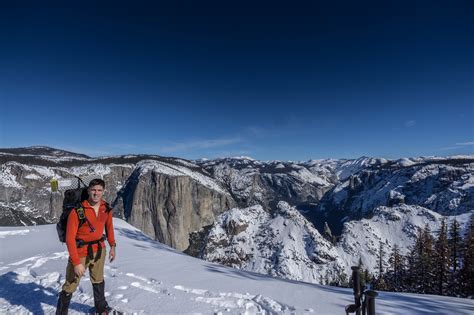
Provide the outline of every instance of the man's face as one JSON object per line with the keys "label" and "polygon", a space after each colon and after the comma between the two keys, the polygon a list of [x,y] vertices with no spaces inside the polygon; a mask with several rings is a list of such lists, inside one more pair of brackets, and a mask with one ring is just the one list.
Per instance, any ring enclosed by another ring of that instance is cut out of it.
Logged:
{"label": "man's face", "polygon": [[100,202],[102,199],[104,191],[104,188],[100,185],[96,185],[88,188],[89,200],[90,201],[95,204],[96,203]]}

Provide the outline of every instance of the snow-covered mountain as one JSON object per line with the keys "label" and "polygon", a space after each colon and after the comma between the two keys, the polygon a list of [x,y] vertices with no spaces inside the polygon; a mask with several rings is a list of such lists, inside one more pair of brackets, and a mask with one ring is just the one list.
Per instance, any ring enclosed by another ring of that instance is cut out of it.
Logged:
{"label": "snow-covered mountain", "polygon": [[258,204],[262,205],[266,209],[272,209],[282,200],[290,202],[293,204],[303,204],[317,202],[331,186],[333,186],[337,179],[331,171],[330,164],[328,164],[328,168],[306,167],[304,163],[299,163],[280,161],[271,161],[267,162],[259,161],[248,158],[226,158],[200,162],[199,164],[207,171],[229,191],[237,203],[241,206],[246,206]]}
{"label": "snow-covered mountain", "polygon": [[449,221],[456,219],[461,225],[461,229],[466,229],[469,222],[471,213],[446,217],[420,206],[401,205],[394,207],[377,207],[372,218],[346,222],[339,241],[334,244],[322,236],[318,230],[298,211],[285,202],[279,202],[276,212],[269,214],[260,206],[254,206],[242,209],[236,208],[226,212],[218,217],[213,226],[194,233],[192,245],[188,250],[189,254],[211,261],[241,269],[296,280],[315,283],[327,283],[335,280],[343,274],[349,279],[351,266],[357,265],[360,258],[366,269],[377,270],[378,249],[381,241],[387,254],[383,257],[384,265],[388,266],[389,254],[396,244],[402,254],[406,254],[414,243],[417,232],[427,224],[434,233],[438,233],[442,219]]}
{"label": "snow-covered mountain", "polygon": [[442,214],[458,214],[467,212],[474,209],[474,186],[473,161],[464,157],[444,158],[409,161],[408,159],[382,163],[378,165],[361,169],[333,187],[332,191],[321,201],[325,208],[329,207],[343,209],[349,213],[362,215],[373,210],[380,205],[407,204],[420,205]]}
{"label": "snow-covered mountain", "polygon": [[[112,263],[105,264],[106,297],[110,305],[127,314],[282,314],[343,314],[345,305],[353,303],[352,290],[273,278],[269,276],[238,270],[190,257],[151,239],[124,221],[114,218],[117,245],[117,259]],[[68,256],[65,246],[58,241],[54,225],[24,227],[0,227],[0,314],[54,314],[58,294],[64,279]],[[474,300],[437,296],[381,292],[376,301],[377,314],[471,314],[474,310]],[[70,309],[71,314],[86,314],[93,305],[92,287],[87,273],[72,298]]]}
{"label": "snow-covered mountain", "polygon": [[243,209],[235,208],[219,216],[217,220],[207,234],[200,247],[195,248],[197,251],[196,255],[206,260],[216,262],[237,268],[291,279],[309,282],[318,282],[320,276],[337,257],[337,250],[329,241],[322,237],[318,231],[293,207],[289,206],[286,202],[280,202],[277,206],[277,211],[270,215],[259,205]]}
{"label": "snow-covered mountain", "polygon": [[[209,260],[247,270],[294,279],[315,282],[327,281],[344,273],[348,275],[351,266],[361,258],[365,267],[375,267],[375,248],[383,241],[387,253],[396,244],[405,253],[412,244],[416,230],[428,223],[435,236],[443,218],[459,220],[464,227],[474,208],[474,156],[408,158],[397,160],[363,157],[352,160],[325,159],[302,162],[280,161],[259,161],[246,157],[191,161],[182,159],[149,155],[132,155],[92,158],[82,155],[45,147],[0,149],[0,225],[30,225],[56,222],[61,210],[62,194],[50,192],[49,182],[52,177],[58,178],[62,189],[74,183],[74,176],[103,177],[107,184],[106,197],[114,207],[114,213],[151,237],[175,248]],[[332,230],[333,238],[321,237],[325,230]]]}
{"label": "snow-covered mountain", "polygon": [[32,147],[18,148],[0,148],[0,154],[9,155],[13,155],[27,157],[40,157],[46,159],[58,159],[60,160],[65,158],[74,159],[90,159],[90,157],[86,155],[58,149],[53,148],[45,146],[30,146]]}

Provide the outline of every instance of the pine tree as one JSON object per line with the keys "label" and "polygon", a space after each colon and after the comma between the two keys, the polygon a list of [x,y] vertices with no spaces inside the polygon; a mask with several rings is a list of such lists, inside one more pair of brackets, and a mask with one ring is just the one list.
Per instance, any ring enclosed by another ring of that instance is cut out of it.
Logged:
{"label": "pine tree", "polygon": [[383,244],[380,240],[379,245],[379,253],[378,257],[379,271],[379,278],[382,278],[383,276],[383,258],[385,254],[383,247]]}
{"label": "pine tree", "polygon": [[459,222],[455,219],[451,222],[449,233],[449,240],[448,240],[450,251],[452,269],[454,274],[458,271],[459,268],[461,251],[462,239],[460,230],[460,226]]}
{"label": "pine tree", "polygon": [[387,285],[384,278],[384,266],[383,260],[385,253],[384,249],[383,248],[383,244],[380,240],[379,245],[378,261],[379,269],[378,276],[377,280],[375,284],[375,288],[378,290],[387,290]]}
{"label": "pine tree", "polygon": [[450,256],[450,261],[451,269],[450,267],[449,286],[449,295],[456,295],[460,292],[459,281],[459,272],[461,259],[462,249],[462,241],[460,225],[458,221],[455,218],[451,223],[449,231],[449,238],[448,240]]}
{"label": "pine tree", "polygon": [[335,269],[335,275],[334,279],[330,282],[329,281],[329,285],[334,286],[345,287],[349,287],[349,282],[345,273],[341,270],[337,269],[336,271]]}
{"label": "pine tree", "polygon": [[462,289],[462,294],[469,297],[474,295],[474,215],[471,215],[471,218],[468,230],[466,234],[464,243],[465,247],[463,260],[462,267],[460,271],[460,275],[461,281],[460,285]]}
{"label": "pine tree", "polygon": [[359,261],[358,264],[359,270],[360,286],[362,291],[366,284],[366,281],[365,274],[361,257],[359,257]]}
{"label": "pine tree", "polygon": [[418,270],[420,253],[422,245],[421,244],[421,230],[419,230],[415,240],[415,243],[405,258],[407,265],[406,276],[405,274],[404,280],[402,284],[403,291],[413,292],[417,292],[418,280]]}
{"label": "pine tree", "polygon": [[409,270],[409,279],[410,291],[420,293],[432,293],[433,279],[433,242],[430,229],[428,224],[426,224],[423,230],[419,230],[415,242],[411,255],[408,256]]}
{"label": "pine tree", "polygon": [[433,239],[431,235],[431,230],[428,224],[426,224],[423,230],[422,235],[422,248],[420,260],[420,283],[420,288],[422,293],[433,293],[433,284],[434,280],[433,265]]}
{"label": "pine tree", "polygon": [[400,250],[397,244],[395,244],[391,254],[389,260],[391,271],[391,278],[387,281],[389,289],[395,291],[402,291],[401,285],[402,281],[402,278],[404,274],[404,257],[400,254]]}
{"label": "pine tree", "polygon": [[448,285],[449,263],[449,258],[450,258],[448,245],[447,234],[447,230],[446,221],[442,220],[441,226],[438,238],[435,243],[434,260],[434,267],[436,279],[434,279],[436,286],[437,294],[443,295],[446,294],[446,289]]}

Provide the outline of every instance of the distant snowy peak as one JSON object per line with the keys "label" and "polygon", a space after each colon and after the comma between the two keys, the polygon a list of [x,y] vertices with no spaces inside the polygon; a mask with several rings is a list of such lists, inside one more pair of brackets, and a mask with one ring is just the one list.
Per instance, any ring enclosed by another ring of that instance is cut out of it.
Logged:
{"label": "distant snowy peak", "polygon": [[245,161],[257,161],[251,157],[247,156],[232,156],[234,157],[230,157],[230,159],[235,159]]}
{"label": "distant snowy peak", "polygon": [[200,164],[206,171],[226,188],[241,207],[256,204],[261,204],[267,211],[270,207],[270,204],[275,205],[280,200],[286,200],[294,204],[299,204],[308,202],[315,202],[329,189],[334,185],[333,178],[330,170],[313,170],[303,164],[299,164],[291,162],[278,161],[260,162],[252,160],[248,160],[244,163],[240,160],[227,159],[208,161]]}
{"label": "distant snowy peak", "polygon": [[14,148],[0,148],[0,153],[5,153],[17,155],[29,155],[42,156],[63,157],[80,158],[89,159],[90,157],[84,154],[81,154],[68,151],[49,147],[45,146],[30,146],[32,147]]}
{"label": "distant snowy peak", "polygon": [[200,160],[196,160],[193,162],[207,169],[211,169],[218,165],[227,165],[233,168],[238,169],[252,168],[257,169],[262,165],[262,162],[246,157],[235,157],[233,158],[230,157],[226,158],[222,158],[206,160],[202,159]]}
{"label": "distant snowy peak", "polygon": [[393,161],[382,158],[363,157],[350,160],[337,160],[331,159],[306,161],[301,163],[280,161],[259,162],[254,160],[244,160],[230,158],[196,162],[217,180],[223,184],[242,206],[257,204],[262,204],[267,210],[279,200],[288,200],[292,205],[319,204],[323,212],[335,209],[350,216],[355,215],[359,217],[369,213],[378,206],[389,206],[400,203],[419,204],[441,213],[461,213],[474,204],[470,190],[471,180],[469,175],[474,173],[474,155],[442,158],[429,157],[409,158]]}
{"label": "distant snowy peak", "polygon": [[337,176],[339,180],[345,180],[352,175],[355,174],[361,170],[364,169],[376,166],[381,166],[389,162],[389,161],[383,158],[360,157],[360,158],[352,160],[344,160],[337,166],[336,171]]}
{"label": "distant snowy peak", "polygon": [[[200,161],[195,161],[207,169],[212,169],[221,165],[225,165],[236,170],[247,170],[247,173],[251,171],[261,174],[276,174],[283,173],[291,175],[295,175],[296,178],[306,182],[313,183],[325,186],[330,185],[335,180],[343,180],[363,169],[369,167],[387,164],[388,160],[381,158],[373,158],[363,157],[355,160],[338,160],[332,159],[316,160],[312,160],[305,162],[279,161],[259,161],[251,159],[234,158],[230,158]],[[332,173],[335,173],[337,177],[333,178]]]}
{"label": "distant snowy peak", "polygon": [[420,205],[442,214],[455,214],[470,211],[474,206],[474,157],[469,159],[463,158],[440,158],[427,160],[419,158],[398,160],[394,163],[390,162],[373,167],[366,167],[349,170],[350,175],[344,180],[337,182],[332,190],[324,198],[321,202],[326,209],[340,209],[351,215],[369,215],[377,206],[389,206],[397,204],[403,204]]}
{"label": "distant snowy peak", "polygon": [[303,182],[314,184],[322,186],[329,186],[332,184],[328,178],[325,174],[316,173],[311,171],[311,170],[306,168],[306,167],[294,165],[293,168],[295,169],[291,171],[287,174]]}
{"label": "distant snowy peak", "polygon": [[[226,158],[226,159],[213,160],[202,162],[197,162],[208,171],[218,177],[222,177],[223,173],[223,169],[228,171],[224,173],[230,173],[241,172],[242,174],[255,175],[255,174],[268,175],[282,174],[294,177],[302,182],[313,183],[323,185],[329,185],[328,181],[325,176],[319,177],[321,173],[319,169],[312,169],[308,164],[300,164],[292,162],[282,161],[273,161],[263,162],[254,160]],[[324,171],[327,172],[326,168]]]}
{"label": "distant snowy peak", "polygon": [[416,161],[416,159],[404,158],[403,158],[396,161],[395,162],[396,165],[402,167],[409,167],[414,165],[420,162]]}

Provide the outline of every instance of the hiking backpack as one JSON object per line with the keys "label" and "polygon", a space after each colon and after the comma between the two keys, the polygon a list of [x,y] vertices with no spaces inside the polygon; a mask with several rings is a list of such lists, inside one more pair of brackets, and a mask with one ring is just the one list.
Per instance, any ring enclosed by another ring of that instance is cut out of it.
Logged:
{"label": "hiking backpack", "polygon": [[[78,228],[87,221],[84,208],[81,203],[89,198],[87,187],[81,179],[78,177],[78,187],[76,188],[66,190],[64,193],[63,205],[62,206],[63,210],[58,223],[57,223],[56,227],[59,240],[64,243],[66,242],[67,226],[68,217],[74,208],[77,214],[79,219],[79,223]],[[107,213],[111,211],[111,208],[107,202],[106,204],[106,211]],[[83,187],[80,186],[82,182]]]}
{"label": "hiking backpack", "polygon": [[[69,189],[64,192],[64,196],[62,208],[63,210],[61,215],[59,221],[56,226],[57,231],[59,240],[64,243],[66,240],[66,233],[67,223],[68,217],[72,210],[75,209],[79,218],[79,228],[85,221],[85,214],[81,202],[88,199],[88,194],[86,185],[79,178],[78,183],[78,187],[73,189]],[[81,188],[81,182],[84,185]]]}

